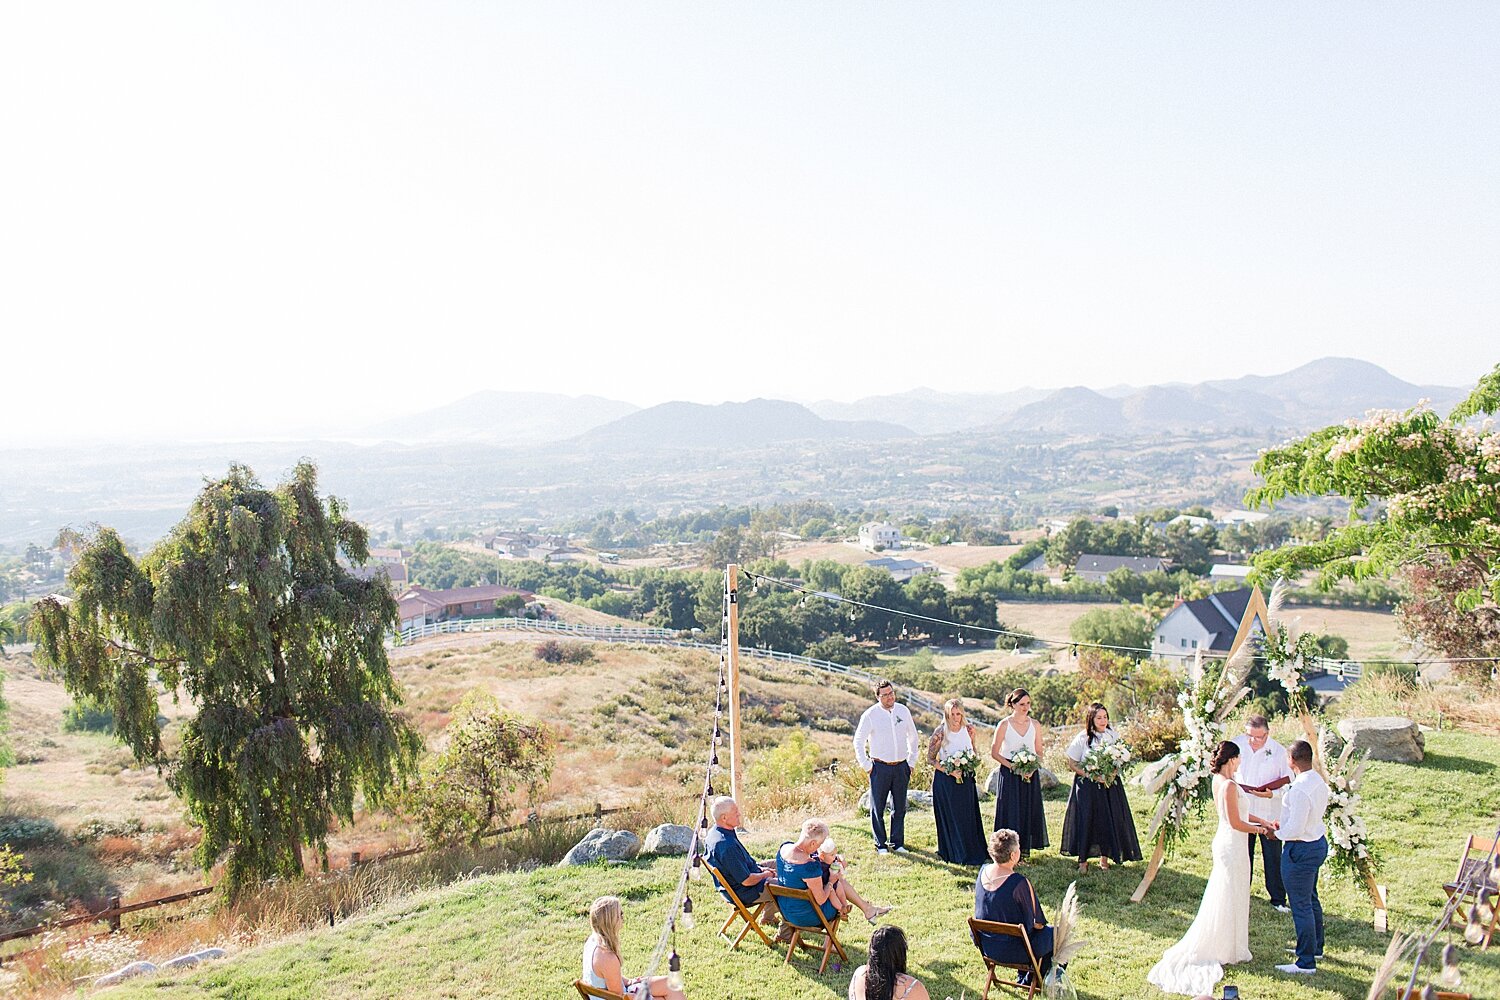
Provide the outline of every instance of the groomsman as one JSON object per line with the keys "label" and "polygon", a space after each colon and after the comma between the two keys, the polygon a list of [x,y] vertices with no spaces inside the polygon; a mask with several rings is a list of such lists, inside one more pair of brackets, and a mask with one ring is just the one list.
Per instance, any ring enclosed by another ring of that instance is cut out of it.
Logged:
{"label": "groomsman", "polygon": [[1313,750],[1307,742],[1299,740],[1290,747],[1289,758],[1295,777],[1286,792],[1281,821],[1275,825],[1278,838],[1283,842],[1282,873],[1296,931],[1296,963],[1276,966],[1278,971],[1291,974],[1311,974],[1316,971],[1316,962],[1323,954],[1325,941],[1323,912],[1317,893],[1319,871],[1328,854],[1324,817],[1329,796],[1328,784],[1313,768]]}
{"label": "groomsman", "polygon": [[[895,689],[889,680],[880,680],[876,687],[877,702],[862,714],[853,739],[856,760],[869,776],[871,795],[871,822],[877,854],[885,855],[889,849],[903,854],[908,852],[904,844],[904,818],[906,813],[908,784],[917,762],[921,741],[909,709],[896,701]],[[893,797],[890,835],[888,840],[884,817],[886,802]]]}
{"label": "groomsman", "polygon": [[[1291,783],[1292,775],[1286,749],[1269,734],[1267,719],[1262,715],[1250,715],[1246,720],[1244,733],[1234,738],[1241,751],[1241,763],[1236,780],[1244,790],[1254,793],[1271,793],[1271,800],[1264,805],[1255,807],[1257,814],[1270,819],[1278,818],[1281,796],[1279,790]],[[1257,840],[1262,853],[1265,885],[1273,907],[1280,912],[1289,912],[1281,870],[1282,845],[1273,835],[1252,835],[1247,838],[1253,876]]]}

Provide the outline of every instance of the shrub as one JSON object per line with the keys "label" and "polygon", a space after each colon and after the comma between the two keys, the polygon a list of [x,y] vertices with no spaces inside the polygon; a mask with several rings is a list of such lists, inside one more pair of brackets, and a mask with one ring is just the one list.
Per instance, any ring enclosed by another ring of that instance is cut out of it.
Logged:
{"label": "shrub", "polygon": [[73,836],[75,840],[81,843],[97,842],[110,837],[133,837],[143,832],[145,826],[139,818],[132,818],[121,820],[108,820],[95,818],[85,821],[75,828]]}
{"label": "shrub", "polygon": [[852,735],[855,729],[855,725],[847,719],[839,717],[833,718],[816,717],[812,721],[813,728],[834,733]]}
{"label": "shrub", "polygon": [[1178,750],[1180,743],[1188,736],[1181,714],[1164,710],[1159,710],[1132,719],[1127,725],[1122,735],[1124,739],[1139,760],[1149,762],[1158,760]]}
{"label": "shrub", "polygon": [[805,717],[794,703],[788,702],[778,707],[774,714],[775,720],[784,725],[796,725],[801,723]]}
{"label": "shrub", "polygon": [[587,644],[574,642],[562,643],[554,639],[549,639],[537,644],[534,654],[536,658],[550,664],[581,664],[594,660],[594,652]]}
{"label": "shrub", "polygon": [[142,853],[142,848],[139,842],[132,837],[118,836],[107,836],[100,839],[97,846],[97,853],[100,859],[107,863],[128,863],[139,859]]}
{"label": "shrub", "polygon": [[11,816],[0,820],[0,847],[28,848],[63,841],[63,833],[52,820],[34,817]]}
{"label": "shrub", "polygon": [[75,701],[64,709],[62,715],[62,731],[67,732],[97,732],[113,735],[115,731],[115,722],[112,710],[108,707],[91,698],[84,697]]}
{"label": "shrub", "polygon": [[563,662],[564,654],[562,644],[554,639],[548,639],[538,644],[535,648],[534,654],[537,659],[550,664],[559,664]]}
{"label": "shrub", "polygon": [[546,726],[502,710],[497,700],[487,692],[473,691],[463,699],[446,731],[447,746],[424,763],[419,781],[408,803],[429,842],[478,842],[481,835],[510,812],[510,796],[523,786],[530,800],[550,776],[553,763],[554,738]]}
{"label": "shrub", "polygon": [[820,751],[816,744],[801,730],[792,733],[790,737],[755,758],[748,771],[749,780],[754,786],[785,788],[798,786],[808,782],[816,769]]}

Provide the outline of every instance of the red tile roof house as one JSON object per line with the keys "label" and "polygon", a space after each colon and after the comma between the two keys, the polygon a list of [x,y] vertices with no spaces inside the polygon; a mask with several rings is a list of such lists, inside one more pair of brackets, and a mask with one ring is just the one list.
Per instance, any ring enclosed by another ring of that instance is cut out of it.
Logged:
{"label": "red tile roof house", "polygon": [[482,585],[442,590],[431,590],[417,586],[408,589],[397,599],[400,610],[400,629],[455,619],[494,616],[498,599],[519,595],[526,603],[534,599],[530,592],[515,588],[491,585]]}

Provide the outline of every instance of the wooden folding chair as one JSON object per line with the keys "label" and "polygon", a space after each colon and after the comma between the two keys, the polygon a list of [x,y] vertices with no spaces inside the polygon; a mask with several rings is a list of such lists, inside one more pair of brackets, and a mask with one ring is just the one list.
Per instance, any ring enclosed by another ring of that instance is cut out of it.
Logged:
{"label": "wooden folding chair", "polygon": [[[1447,992],[1443,991],[1437,991],[1433,994],[1436,1000],[1472,1000],[1472,995],[1468,993]],[[1421,1000],[1422,990],[1414,988],[1404,995],[1404,1000]]]}
{"label": "wooden folding chair", "polygon": [[1500,922],[1500,888],[1490,874],[1491,859],[1496,852],[1496,840],[1469,835],[1454,878],[1442,887],[1450,899],[1458,894],[1462,905],[1484,903],[1492,908],[1491,918],[1484,935],[1482,949],[1487,949]]}
{"label": "wooden folding chair", "polygon": [[575,981],[574,986],[583,1000],[617,1000],[627,1000],[624,994],[615,993],[607,990],[588,985],[580,979]]}
{"label": "wooden folding chair", "polygon": [[[816,904],[809,890],[788,888],[777,884],[770,884],[768,888],[780,907],[783,923],[793,930],[784,964],[789,964],[798,947],[815,952],[820,950],[816,944],[803,940],[803,935],[821,935],[824,940],[821,950],[822,958],[819,968],[820,976],[825,970],[831,954],[836,951],[842,961],[846,963],[850,960],[837,938],[837,931],[843,915],[836,913],[831,921],[824,915],[821,907]],[[780,903],[781,899],[802,900],[810,906],[819,921],[816,925],[801,925],[791,920]]]}
{"label": "wooden folding chair", "polygon": [[727,896],[732,909],[728,918],[720,929],[719,935],[729,941],[729,931],[736,920],[744,920],[745,926],[730,943],[730,950],[735,950],[752,929],[758,934],[768,947],[775,949],[774,943],[761,924],[768,908],[776,910],[774,897],[769,897],[759,903],[753,912],[742,902],[729,885],[726,877],[705,859],[701,863],[721,889],[720,896]]}
{"label": "wooden folding chair", "polygon": [[[1028,999],[1041,991],[1043,977],[1038,959],[1032,950],[1030,938],[1025,929],[1019,924],[980,920],[976,918],[969,918],[968,923],[974,945],[979,951],[989,973],[983,991],[983,999],[987,1000],[991,986],[995,985],[1026,992]],[[1029,961],[1025,963],[1013,963],[994,960],[983,953],[981,934],[1005,935],[1019,938],[1024,945]],[[1000,978],[997,974],[997,968],[1005,968],[1030,973],[1029,983],[1025,984]]]}

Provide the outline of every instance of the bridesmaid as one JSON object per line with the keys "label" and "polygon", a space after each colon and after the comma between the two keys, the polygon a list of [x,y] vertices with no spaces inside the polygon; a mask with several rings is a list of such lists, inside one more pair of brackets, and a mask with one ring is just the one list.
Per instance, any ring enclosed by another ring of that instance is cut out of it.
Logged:
{"label": "bridesmaid", "polygon": [[1008,695],[1005,703],[1012,713],[997,726],[991,748],[991,755],[1000,765],[1001,777],[996,807],[996,830],[1009,829],[1018,833],[1021,858],[1025,858],[1031,850],[1044,848],[1049,845],[1040,781],[1036,775],[1025,781],[1011,770],[1010,756],[1023,747],[1030,747],[1040,761],[1042,754],[1040,725],[1030,718],[1031,698],[1025,689],[1017,688]]}
{"label": "bridesmaid", "polygon": [[974,727],[966,722],[964,709],[960,698],[951,698],[944,705],[945,722],[934,731],[929,741],[927,757],[934,770],[932,786],[939,855],[947,863],[973,866],[983,864],[988,857],[979,808],[977,782],[973,776],[966,776],[947,767],[953,757],[967,750],[977,751]]}
{"label": "bridesmaid", "polygon": [[1087,871],[1089,857],[1099,856],[1101,869],[1108,869],[1111,859],[1117,863],[1142,859],[1133,819],[1120,776],[1107,785],[1085,776],[1081,764],[1091,749],[1119,742],[1121,738],[1111,726],[1107,709],[1097,702],[1090,705],[1085,714],[1083,730],[1073,739],[1065,752],[1069,766],[1075,775],[1064,819],[1060,853],[1080,859],[1079,872]]}

